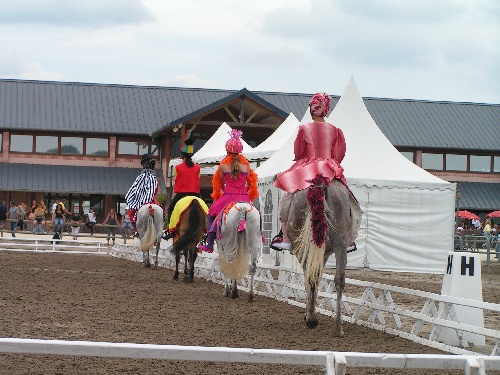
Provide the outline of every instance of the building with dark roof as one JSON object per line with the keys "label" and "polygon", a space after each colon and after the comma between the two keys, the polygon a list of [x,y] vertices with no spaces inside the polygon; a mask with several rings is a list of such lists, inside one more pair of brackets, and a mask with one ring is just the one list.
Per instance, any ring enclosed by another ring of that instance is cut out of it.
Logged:
{"label": "building with dark roof", "polygon": [[[215,132],[222,122],[244,131],[244,139],[252,146],[258,145],[270,135],[291,112],[299,119],[303,117],[311,94],[202,89],[18,80],[0,79],[0,198],[14,201],[40,199],[51,205],[56,195],[64,197],[70,205],[85,209],[91,205],[103,216],[111,207],[120,210],[126,192],[139,172],[141,154],[148,152],[157,157],[161,184],[160,192],[168,198],[170,182],[167,171],[170,159],[178,155],[180,142],[186,130],[194,129],[197,150]],[[500,104],[491,104],[373,98],[363,98],[365,104],[376,123],[392,144],[405,156],[434,175],[449,181],[458,182],[461,195],[459,206],[479,213],[487,213],[500,207]],[[203,176],[203,193],[206,198],[210,191],[210,176]],[[333,95],[332,109],[340,97]]]}

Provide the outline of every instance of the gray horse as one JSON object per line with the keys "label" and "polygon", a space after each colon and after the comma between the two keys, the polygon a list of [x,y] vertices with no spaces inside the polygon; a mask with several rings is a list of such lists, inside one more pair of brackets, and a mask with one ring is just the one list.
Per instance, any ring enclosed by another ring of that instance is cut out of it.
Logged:
{"label": "gray horse", "polygon": [[224,296],[234,298],[239,297],[237,286],[237,282],[244,276],[250,273],[250,289],[248,301],[253,302],[255,298],[254,291],[254,277],[256,270],[257,261],[262,249],[262,235],[260,223],[260,214],[257,208],[249,203],[244,202],[240,202],[235,204],[222,218],[221,229],[221,239],[217,239],[217,246],[219,254],[219,264],[225,277],[225,291]]}
{"label": "gray horse", "polygon": [[145,204],[138,210],[136,224],[141,244],[140,248],[143,253],[143,267],[147,268],[151,267],[149,256],[150,249],[156,242],[156,255],[154,267],[156,269],[158,265],[158,256],[164,223],[163,210],[159,205],[153,204]]}
{"label": "gray horse", "polygon": [[345,284],[345,271],[347,260],[347,248],[356,237],[360,225],[361,213],[359,206],[350,195],[346,187],[340,182],[336,180],[330,181],[321,175],[317,175],[308,189],[298,191],[286,197],[283,202],[280,215],[287,223],[286,231],[292,243],[292,252],[297,258],[303,269],[307,296],[307,300],[305,320],[307,327],[314,328],[318,325],[315,309],[319,283],[322,277],[324,266],[329,256],[335,253],[336,261],[336,267],[335,282],[337,294],[335,317],[335,336],[343,337],[341,310],[341,299]]}

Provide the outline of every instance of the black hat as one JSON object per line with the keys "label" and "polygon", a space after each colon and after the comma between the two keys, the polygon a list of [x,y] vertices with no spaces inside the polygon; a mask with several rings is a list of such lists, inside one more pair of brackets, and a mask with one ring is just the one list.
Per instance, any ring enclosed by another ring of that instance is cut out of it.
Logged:
{"label": "black hat", "polygon": [[144,154],[142,156],[142,160],[140,161],[145,161],[153,158],[151,156],[149,153]]}

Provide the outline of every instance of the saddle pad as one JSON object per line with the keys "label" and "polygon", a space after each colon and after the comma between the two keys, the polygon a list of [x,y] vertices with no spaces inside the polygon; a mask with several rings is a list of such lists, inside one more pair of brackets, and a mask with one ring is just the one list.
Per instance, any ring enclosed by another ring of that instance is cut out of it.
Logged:
{"label": "saddle pad", "polygon": [[187,196],[180,199],[176,204],[171,215],[169,226],[170,231],[174,230],[178,225],[180,221],[180,218],[190,205],[193,200],[197,200],[200,204],[200,205],[206,216],[208,213],[208,207],[204,201],[200,198],[195,196]]}

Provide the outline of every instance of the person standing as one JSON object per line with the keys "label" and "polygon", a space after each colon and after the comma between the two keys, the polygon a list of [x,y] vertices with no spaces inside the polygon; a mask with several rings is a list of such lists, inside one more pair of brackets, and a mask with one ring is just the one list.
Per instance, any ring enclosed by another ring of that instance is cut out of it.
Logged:
{"label": "person standing", "polygon": [[230,138],[225,145],[227,156],[220,163],[212,179],[213,191],[211,195],[214,201],[209,210],[207,217],[207,239],[206,244],[199,244],[198,249],[209,253],[213,252],[213,246],[216,234],[212,224],[218,214],[229,204],[235,202],[246,202],[250,203],[258,197],[258,189],[257,185],[258,177],[251,167],[247,159],[241,154],[243,147],[241,140],[242,131],[234,129],[230,133]]}
{"label": "person standing", "polygon": [[[103,224],[112,225],[114,225],[113,226],[118,224],[118,218],[115,209],[110,209],[110,211],[107,216]],[[112,227],[108,226],[107,231],[107,243],[109,244],[110,237],[112,236],[113,245],[115,242],[116,227]]]}
{"label": "person standing", "polygon": [[[191,129],[186,134],[184,143],[181,148],[181,155],[183,162],[174,167],[174,171],[175,181],[173,190],[175,194],[171,200],[167,210],[167,216],[166,223],[169,225],[172,212],[177,202],[182,198],[189,196],[195,196],[201,198],[200,193],[200,173],[201,169],[199,165],[193,162],[191,158],[194,153],[193,145],[194,141]],[[169,230],[164,233],[162,237],[166,240],[174,237],[175,228],[169,228]]]}
{"label": "person standing", "polygon": [[127,207],[126,206],[124,214],[122,218],[122,228],[124,235],[128,236],[130,230],[130,234],[134,232],[134,229],[131,223],[129,212],[129,208]]}
{"label": "person standing", "polygon": [[[159,183],[154,169],[156,161],[148,154],[142,155],[141,163],[143,169],[128,191],[125,196],[126,203],[129,208],[129,213],[132,225],[135,227],[137,212],[144,204],[151,203],[159,205],[159,203],[156,199],[156,195],[158,191]],[[138,237],[137,228],[136,230],[135,236]]]}
{"label": "person standing", "polygon": [[20,204],[18,205],[19,215],[18,225],[18,229],[22,231],[24,228],[24,221],[26,220],[27,210],[28,210],[27,207],[26,203],[24,201],[20,201]]}
{"label": "person standing", "polygon": [[485,224],[483,228],[483,234],[485,238],[487,251],[489,254],[491,247],[491,230],[492,232],[491,223],[491,219],[487,218],[485,222]]}
{"label": "person standing", "polygon": [[71,221],[70,221],[72,229],[73,240],[77,240],[79,238],[77,237],[80,229],[80,225],[82,220],[78,210],[75,209],[71,217]]}
{"label": "person standing", "polygon": [[12,233],[12,237],[16,237],[15,235],[15,231],[17,227],[17,222],[19,219],[19,210],[14,201],[10,201],[9,215],[9,219],[14,220],[16,221],[10,221],[10,228]]}

